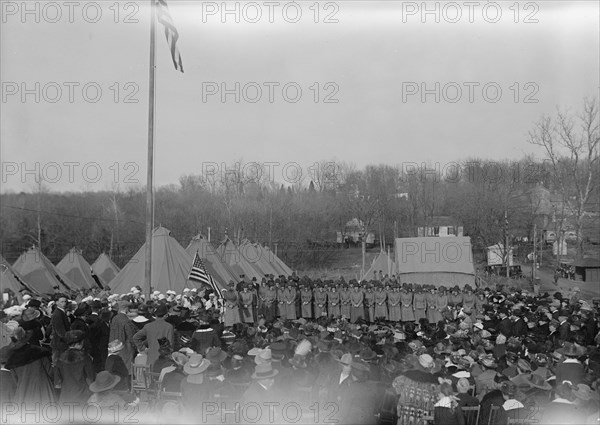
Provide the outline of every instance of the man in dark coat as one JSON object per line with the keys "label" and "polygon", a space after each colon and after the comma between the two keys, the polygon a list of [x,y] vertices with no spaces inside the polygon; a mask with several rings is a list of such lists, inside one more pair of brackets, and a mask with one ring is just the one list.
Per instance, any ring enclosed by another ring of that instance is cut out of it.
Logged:
{"label": "man in dark coat", "polygon": [[524,338],[527,334],[528,330],[527,324],[525,322],[522,318],[522,311],[518,309],[513,312],[513,320],[512,333],[511,331],[512,336],[520,338]]}
{"label": "man in dark coat", "polygon": [[57,294],[56,299],[56,307],[52,314],[50,323],[52,331],[51,337],[52,359],[52,364],[55,365],[61,353],[65,351],[68,347],[68,346],[65,340],[65,335],[70,329],[70,321],[66,312],[67,301],[67,296],[63,294]]}
{"label": "man in dark coat", "polygon": [[133,360],[134,352],[133,337],[137,330],[134,324],[127,315],[130,303],[125,301],[120,301],[117,306],[118,313],[113,317],[110,326],[109,340],[111,341],[118,340],[124,343],[124,348],[118,353],[127,367],[129,372],[131,372],[131,364]]}
{"label": "man in dark coat", "polygon": [[499,311],[500,321],[497,325],[496,328],[497,331],[507,337],[507,338],[513,336],[512,332],[513,326],[512,322],[508,316],[506,310],[503,309]]}
{"label": "man in dark coat", "polygon": [[147,364],[152,366],[159,356],[159,344],[158,340],[162,338],[167,338],[172,348],[174,344],[174,328],[172,324],[166,322],[164,319],[168,312],[168,307],[165,305],[159,305],[155,311],[156,320],[146,325],[133,336],[133,341],[139,352],[143,352],[146,346],[148,348],[147,357]]}
{"label": "man in dark coat", "polygon": [[[93,359],[94,369],[96,373],[104,370],[105,364],[108,354],[108,348],[110,332],[110,318],[112,314],[109,310],[99,311],[98,318],[90,326],[90,341],[94,342],[90,345],[90,353]],[[91,316],[95,316],[93,312]]]}
{"label": "man in dark coat", "polygon": [[207,323],[201,320],[201,323],[197,330],[193,333],[192,338],[190,345],[190,348],[196,352],[202,355],[206,355],[206,350],[211,347],[221,347],[221,342],[216,331]]}

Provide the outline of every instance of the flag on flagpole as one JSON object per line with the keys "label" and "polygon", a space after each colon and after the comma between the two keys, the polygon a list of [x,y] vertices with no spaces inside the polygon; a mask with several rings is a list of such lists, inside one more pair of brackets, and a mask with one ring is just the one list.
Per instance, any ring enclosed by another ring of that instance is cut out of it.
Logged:
{"label": "flag on flagpole", "polygon": [[168,43],[175,69],[184,73],[182,59],[177,44],[179,34],[172,20],[166,0],[157,0],[158,5],[157,12],[158,21],[165,27],[165,35]]}
{"label": "flag on flagpole", "polygon": [[191,270],[189,274],[188,279],[200,282],[211,287],[218,298],[221,298],[221,294],[216,284],[211,276],[206,269],[202,260],[198,254],[198,252],[196,252]]}

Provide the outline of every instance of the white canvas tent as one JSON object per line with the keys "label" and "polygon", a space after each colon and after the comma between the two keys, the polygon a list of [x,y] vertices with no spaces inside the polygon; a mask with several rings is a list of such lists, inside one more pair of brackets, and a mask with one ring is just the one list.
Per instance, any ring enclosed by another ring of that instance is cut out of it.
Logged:
{"label": "white canvas tent", "polygon": [[432,284],[436,286],[443,285],[447,287],[459,286],[461,288],[468,284],[475,288],[475,273],[471,243],[469,237],[447,237],[443,238],[435,237],[419,237],[415,238],[399,238],[395,240],[395,248],[396,266],[402,283]]}
{"label": "white canvas tent", "polygon": [[[152,291],[157,290],[164,293],[169,289],[181,293],[185,287],[192,288],[200,288],[202,284],[187,279],[191,270],[193,259],[177,241],[170,234],[170,230],[159,226],[153,230],[152,257],[152,272],[151,281]],[[109,285],[113,292],[118,294],[129,293],[132,287],[139,285],[144,293],[148,292],[148,286],[145,280],[145,267],[146,257],[144,244],[112,281]]]}

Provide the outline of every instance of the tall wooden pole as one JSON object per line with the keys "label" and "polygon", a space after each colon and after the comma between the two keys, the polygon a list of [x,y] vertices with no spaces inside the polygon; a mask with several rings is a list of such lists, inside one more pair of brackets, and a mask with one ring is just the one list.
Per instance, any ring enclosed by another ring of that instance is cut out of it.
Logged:
{"label": "tall wooden pole", "polygon": [[154,125],[155,119],[155,27],[156,15],[155,4],[156,0],[150,0],[151,8],[150,47],[149,90],[148,138],[147,167],[146,213],[146,228],[145,271],[145,279],[148,291],[148,299],[151,299],[152,289],[152,239],[154,212],[153,176],[154,142],[155,129]]}

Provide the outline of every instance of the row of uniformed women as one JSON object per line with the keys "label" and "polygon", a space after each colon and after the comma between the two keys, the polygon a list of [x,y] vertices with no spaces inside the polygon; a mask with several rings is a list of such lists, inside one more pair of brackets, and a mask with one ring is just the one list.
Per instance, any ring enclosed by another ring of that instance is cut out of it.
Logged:
{"label": "row of uniformed women", "polygon": [[420,291],[413,292],[407,289],[377,287],[374,291],[371,286],[354,286],[350,289],[343,287],[339,291],[336,286],[318,286],[313,290],[307,285],[301,285],[298,291],[292,284],[281,287],[262,285],[256,289],[245,285],[239,293],[232,287],[223,293],[225,305],[224,321],[226,327],[238,322],[255,323],[255,318],[264,317],[268,322],[278,317],[295,321],[299,317],[310,319],[326,316],[334,318],[345,316],[352,322],[362,319],[372,322],[380,318],[391,321],[416,322],[425,317],[431,324],[447,318],[451,319],[458,305],[474,311],[482,311],[485,298],[483,294],[475,296],[470,289],[462,293],[455,288],[448,295],[443,287],[438,290]]}

